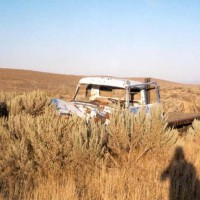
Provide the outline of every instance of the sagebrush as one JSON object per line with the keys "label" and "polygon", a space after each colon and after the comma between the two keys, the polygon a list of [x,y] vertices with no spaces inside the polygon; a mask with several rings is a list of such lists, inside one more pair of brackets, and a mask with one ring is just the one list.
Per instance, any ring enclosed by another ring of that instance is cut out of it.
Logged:
{"label": "sagebrush", "polygon": [[[193,146],[192,150],[186,145],[187,135],[191,135],[198,140],[198,134],[200,125],[200,121],[195,121],[193,125],[184,138],[179,138],[177,130],[168,128],[164,118],[162,118],[162,109],[159,105],[153,108],[151,115],[146,115],[143,109],[136,116],[125,110],[114,111],[110,116],[110,123],[108,126],[101,122],[96,122],[93,118],[88,122],[84,119],[75,116],[65,117],[56,115],[55,109],[51,104],[51,98],[44,92],[36,91],[31,93],[15,94],[1,93],[0,100],[6,104],[9,115],[4,117],[0,118],[0,187],[1,195],[3,199],[82,199],[167,199],[167,183],[160,183],[160,174],[169,161],[176,144],[180,144],[188,149],[188,152],[200,152],[199,148]],[[200,166],[198,160],[195,164]]]}

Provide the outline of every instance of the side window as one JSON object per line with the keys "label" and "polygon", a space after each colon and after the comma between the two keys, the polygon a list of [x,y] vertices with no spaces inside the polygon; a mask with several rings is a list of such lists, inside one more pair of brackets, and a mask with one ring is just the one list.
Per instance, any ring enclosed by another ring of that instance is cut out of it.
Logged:
{"label": "side window", "polygon": [[136,105],[141,104],[142,95],[140,94],[142,94],[140,89],[136,88],[131,88],[129,92],[129,98],[130,102],[129,102],[131,106],[135,106]]}
{"label": "side window", "polygon": [[121,88],[113,87],[105,86],[101,86],[100,89],[100,96],[103,97],[108,97],[115,98],[121,100],[125,100],[126,98],[126,90]]}
{"label": "side window", "polygon": [[153,104],[157,102],[157,96],[156,89],[155,85],[151,84],[153,85],[147,85],[146,89],[145,92],[146,90],[147,102],[149,104]]}
{"label": "side window", "polygon": [[99,91],[100,89],[99,93],[100,91],[99,95],[103,97],[112,97],[112,93],[113,91],[111,87],[105,86],[100,86]]}
{"label": "side window", "polygon": [[76,98],[76,101],[88,101],[91,94],[91,85],[81,85],[79,88]]}
{"label": "side window", "polygon": [[91,91],[92,85],[91,84],[87,85],[87,86],[85,90],[85,96],[86,98],[87,96],[88,100],[91,95]]}

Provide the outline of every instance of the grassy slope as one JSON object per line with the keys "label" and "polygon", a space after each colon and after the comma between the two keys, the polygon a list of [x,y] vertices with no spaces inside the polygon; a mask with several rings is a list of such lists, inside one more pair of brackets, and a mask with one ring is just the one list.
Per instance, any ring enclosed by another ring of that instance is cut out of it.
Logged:
{"label": "grassy slope", "polygon": [[[181,145],[185,154],[185,160],[191,168],[187,169],[179,162],[173,162],[180,169],[182,176],[180,177],[175,168],[170,171],[169,175],[161,180],[162,175],[165,170],[174,159],[175,155],[175,146],[170,147],[165,147],[166,141],[164,136],[169,136],[170,131],[174,137],[176,130],[167,131],[161,127],[160,121],[155,121],[151,123],[142,123],[146,118],[135,119],[134,126],[130,129],[131,122],[127,115],[124,123],[124,117],[117,116],[111,120],[108,143],[109,150],[104,153],[99,148],[99,142],[101,138],[103,129],[99,130],[100,126],[93,125],[89,146],[80,142],[87,135],[82,122],[77,119],[66,120],[65,118],[57,118],[53,115],[51,110],[41,108],[48,97],[44,94],[39,92],[29,93],[19,96],[12,93],[12,91],[28,91],[37,89],[41,89],[51,92],[66,93],[70,95],[78,81],[81,77],[35,72],[31,71],[0,69],[0,89],[6,91],[10,91],[10,97],[7,97],[8,104],[12,115],[6,120],[0,118],[0,139],[1,143],[0,164],[1,173],[0,180],[0,197],[5,195],[5,200],[10,199],[27,199],[31,200],[44,199],[103,199],[150,199],[168,200],[168,193],[174,191],[172,199],[176,199],[179,192],[183,197],[194,194],[193,189],[200,187],[199,168],[200,170],[200,160],[196,155],[200,154],[199,142],[200,124],[196,121],[184,136],[178,136],[176,145]],[[190,102],[191,104],[190,111],[194,106],[194,109],[199,110],[200,88],[195,88],[189,89],[187,85],[183,85],[160,80],[158,82],[162,89],[161,95],[166,107],[180,109],[182,105],[185,110]],[[130,132],[134,133],[134,140],[127,140]],[[32,188],[32,193],[29,189],[33,186],[33,179],[36,187]],[[175,180],[174,185],[170,184],[169,180]],[[196,195],[198,200],[200,195],[199,191]],[[182,185],[179,190],[176,185]],[[164,87],[172,87],[165,90]],[[60,171],[62,165],[63,172]],[[193,172],[194,177],[190,176]],[[2,92],[2,98],[5,98]]]}
{"label": "grassy slope", "polygon": [[[7,69],[0,69],[0,91],[17,92],[40,90],[44,90],[46,92],[52,97],[57,97],[69,101],[72,97],[74,93],[76,86],[79,80],[82,76],[67,75],[39,72],[27,70]],[[165,110],[168,111],[195,112],[200,112],[200,85],[194,85],[182,84],[168,81],[159,79],[150,79],[159,83],[160,89],[161,100],[164,105]],[[133,77],[129,78],[137,81],[143,82],[144,78],[142,77]]]}
{"label": "grassy slope", "polygon": [[6,69],[0,69],[0,90],[7,91],[29,91],[39,89],[48,91],[52,91],[57,90],[66,91],[67,89],[75,87],[81,77],[79,76],[67,75],[55,74],[26,70]]}
{"label": "grassy slope", "polygon": [[[5,91],[29,91],[39,89],[49,91],[56,91],[67,92],[67,90],[73,91],[75,88],[79,80],[82,76],[66,75],[48,73],[32,71],[28,70],[8,69],[0,69],[0,90]],[[157,81],[160,86],[163,87],[183,87],[194,86],[192,85],[188,85],[177,83],[172,82],[164,80],[152,78],[152,81]],[[134,78],[130,78],[137,81],[141,81],[141,82],[145,79],[136,77]]]}

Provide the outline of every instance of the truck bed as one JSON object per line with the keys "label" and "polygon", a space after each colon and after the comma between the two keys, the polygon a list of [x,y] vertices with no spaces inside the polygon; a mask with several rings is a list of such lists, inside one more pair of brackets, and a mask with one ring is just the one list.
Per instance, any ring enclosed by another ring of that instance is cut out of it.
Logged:
{"label": "truck bed", "polygon": [[200,113],[189,113],[175,112],[172,112],[168,113],[167,121],[168,125],[168,126],[173,127],[178,127],[176,128],[180,127],[185,126],[192,124],[192,123],[195,119],[200,120]]}

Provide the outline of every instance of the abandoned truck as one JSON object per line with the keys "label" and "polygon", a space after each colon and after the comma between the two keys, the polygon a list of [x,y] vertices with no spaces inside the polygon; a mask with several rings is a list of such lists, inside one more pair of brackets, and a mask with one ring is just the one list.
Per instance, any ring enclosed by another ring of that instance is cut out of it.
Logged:
{"label": "abandoned truck", "polygon": [[158,86],[156,82],[149,82],[143,83],[130,80],[126,80],[114,78],[102,77],[88,77],[80,79],[80,80],[76,89],[75,94],[71,102],[67,102],[60,99],[52,99],[53,103],[55,104],[60,115],[70,115],[75,114],[79,116],[87,119],[98,116],[103,117],[108,114],[112,112],[113,109],[122,108],[126,108],[130,110],[130,112],[136,113],[140,107],[146,107],[146,111],[149,112],[153,104],[159,103],[160,101]]}

